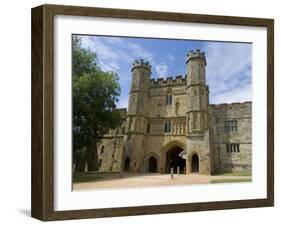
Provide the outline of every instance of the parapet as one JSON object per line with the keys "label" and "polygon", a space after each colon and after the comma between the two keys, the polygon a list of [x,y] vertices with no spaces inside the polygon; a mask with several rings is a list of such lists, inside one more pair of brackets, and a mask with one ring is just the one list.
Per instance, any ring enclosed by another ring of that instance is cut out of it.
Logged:
{"label": "parapet", "polygon": [[216,110],[216,109],[218,110],[224,108],[229,108],[236,107],[234,108],[238,107],[236,108],[243,107],[241,108],[245,107],[253,105],[252,104],[252,102],[250,101],[246,101],[244,102],[240,102],[226,103],[216,104],[212,104],[208,105],[213,109]]}
{"label": "parapet", "polygon": [[142,68],[148,69],[146,70],[151,71],[151,66],[148,61],[144,61],[143,59],[138,59],[140,60],[135,60],[132,65],[132,70],[131,68],[132,72],[135,68],[143,67]]}
{"label": "parapet", "polygon": [[183,75],[179,75],[174,78],[172,77],[167,77],[166,79],[162,78],[154,79],[150,79],[151,85],[151,87],[159,87],[166,86],[181,85],[185,85],[186,83],[186,77],[181,76]]}
{"label": "parapet", "polygon": [[204,60],[206,66],[206,59],[205,52],[201,51],[198,49],[197,48],[194,52],[194,50],[190,50],[188,54],[187,55],[186,62],[187,64],[189,60],[197,58],[200,58]]}

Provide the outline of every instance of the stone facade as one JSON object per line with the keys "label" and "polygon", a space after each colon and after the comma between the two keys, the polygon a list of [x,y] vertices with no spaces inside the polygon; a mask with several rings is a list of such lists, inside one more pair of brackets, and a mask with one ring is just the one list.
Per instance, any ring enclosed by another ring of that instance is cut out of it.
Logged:
{"label": "stone facade", "polygon": [[187,75],[183,76],[169,77],[165,79],[150,79],[151,71],[149,63],[142,60],[134,61],[132,68],[132,80],[130,92],[128,109],[120,109],[124,119],[122,126],[113,130],[109,130],[98,145],[99,165],[99,171],[127,171],[139,173],[155,172],[162,173],[168,173],[173,168],[174,172],[187,173],[198,172],[204,174],[209,174],[222,171],[230,171],[251,170],[251,102],[213,105],[209,105],[209,89],[206,82],[205,68],[207,64],[204,52],[197,50],[189,52],[186,59]]}

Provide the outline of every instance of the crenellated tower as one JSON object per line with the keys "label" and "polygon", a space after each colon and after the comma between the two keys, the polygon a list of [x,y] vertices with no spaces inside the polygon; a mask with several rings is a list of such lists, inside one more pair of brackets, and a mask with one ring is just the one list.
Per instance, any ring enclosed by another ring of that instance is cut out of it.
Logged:
{"label": "crenellated tower", "polygon": [[129,171],[134,172],[143,172],[143,165],[145,142],[145,133],[147,126],[147,111],[149,99],[150,79],[151,72],[151,68],[150,63],[141,59],[135,61],[132,66],[131,73],[132,71],[132,79],[130,92],[129,97],[129,101],[126,126],[127,130],[126,147],[128,148],[125,153],[125,159],[130,159]]}
{"label": "crenellated tower", "polygon": [[[206,84],[206,68],[205,70],[207,64],[205,54],[198,49],[195,51],[190,51],[186,59],[187,74],[186,89],[187,107],[186,112],[187,130],[187,155],[191,159],[187,159],[187,174],[194,171],[192,164],[194,162],[192,158],[198,158],[199,163],[199,167],[198,172],[204,174],[211,174],[211,163],[210,136],[208,118],[209,92],[208,86]],[[198,155],[195,157],[192,155]]]}

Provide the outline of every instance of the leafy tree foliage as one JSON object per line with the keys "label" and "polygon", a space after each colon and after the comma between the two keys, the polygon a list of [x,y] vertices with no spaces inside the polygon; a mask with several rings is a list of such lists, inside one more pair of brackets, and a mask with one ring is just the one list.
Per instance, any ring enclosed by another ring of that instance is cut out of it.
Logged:
{"label": "leafy tree foliage", "polygon": [[118,75],[113,72],[106,72],[102,71],[98,64],[97,56],[90,49],[86,49],[81,46],[81,40],[78,36],[73,36],[73,51],[72,55],[73,69],[72,89],[73,93],[73,154],[76,165],[76,171],[83,171],[87,161],[88,170],[98,170],[97,147],[97,143],[106,130],[106,128],[114,128],[120,125],[121,121],[121,116],[119,111],[115,110],[116,105],[114,104],[118,101],[118,97],[120,94],[120,87],[118,81]]}

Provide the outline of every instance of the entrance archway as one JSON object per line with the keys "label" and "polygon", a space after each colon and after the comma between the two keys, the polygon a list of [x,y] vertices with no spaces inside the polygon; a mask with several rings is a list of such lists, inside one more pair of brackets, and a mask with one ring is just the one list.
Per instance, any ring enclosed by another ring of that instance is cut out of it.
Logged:
{"label": "entrance archway", "polygon": [[197,154],[193,154],[191,160],[191,172],[194,173],[198,173],[199,171],[199,158]]}
{"label": "entrance archway", "polygon": [[177,173],[177,170],[179,166],[180,173],[184,173],[186,165],[186,160],[179,156],[180,152],[184,151],[183,150],[181,147],[177,146],[176,146],[172,148],[166,153],[166,173],[170,173],[171,168],[173,168],[175,173]]}
{"label": "entrance archway", "polygon": [[151,173],[156,173],[157,171],[157,162],[156,158],[152,156],[152,157],[149,158],[148,163],[148,172]]}
{"label": "entrance archway", "polygon": [[129,171],[130,167],[130,159],[128,156],[125,160],[124,165],[124,171],[127,172]]}

